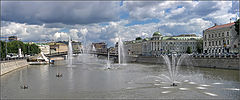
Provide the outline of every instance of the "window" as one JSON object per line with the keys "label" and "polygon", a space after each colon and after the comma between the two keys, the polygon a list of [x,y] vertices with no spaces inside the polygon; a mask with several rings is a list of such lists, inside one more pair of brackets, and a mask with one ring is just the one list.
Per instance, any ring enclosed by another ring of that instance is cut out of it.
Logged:
{"label": "window", "polygon": [[229,36],[229,32],[227,32],[227,36]]}
{"label": "window", "polygon": [[216,42],[216,47],[217,45],[217,40]]}
{"label": "window", "polygon": [[214,41],[212,41],[212,46],[214,46]]}
{"label": "window", "polygon": [[221,45],[221,41],[219,41],[219,45]]}
{"label": "window", "polygon": [[214,34],[212,34],[212,39],[214,36]]}
{"label": "window", "polygon": [[228,41],[227,39],[227,45],[231,44],[230,43],[229,39]]}
{"label": "window", "polygon": [[205,46],[207,46],[207,42],[205,42]]}
{"label": "window", "polygon": [[220,34],[219,32],[219,37],[221,37]]}
{"label": "window", "polygon": [[222,33],[222,37],[224,37],[224,33]]}
{"label": "window", "polygon": [[209,33],[209,39],[211,37]]}
{"label": "window", "polygon": [[209,46],[211,46],[211,42],[209,42]]}
{"label": "window", "polygon": [[217,37],[217,34],[215,34],[215,37]]}

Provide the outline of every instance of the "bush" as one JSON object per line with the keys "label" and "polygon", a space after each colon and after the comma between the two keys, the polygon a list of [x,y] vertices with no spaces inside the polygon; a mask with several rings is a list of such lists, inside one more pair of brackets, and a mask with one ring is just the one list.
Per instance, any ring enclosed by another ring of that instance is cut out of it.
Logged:
{"label": "bush", "polygon": [[191,54],[192,52],[191,46],[190,48],[188,45],[186,53]]}

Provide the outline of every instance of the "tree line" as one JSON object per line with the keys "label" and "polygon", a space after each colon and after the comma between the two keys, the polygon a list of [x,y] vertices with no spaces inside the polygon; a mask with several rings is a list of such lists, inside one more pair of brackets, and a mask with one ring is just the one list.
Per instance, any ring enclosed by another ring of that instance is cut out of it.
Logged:
{"label": "tree line", "polygon": [[0,55],[1,53],[0,57],[2,58],[6,58],[6,54],[13,53],[18,54],[19,47],[20,49],[21,47],[22,54],[33,55],[40,53],[41,51],[37,45],[35,44],[30,44],[28,43],[26,44],[21,41],[12,41],[10,42],[0,41]]}

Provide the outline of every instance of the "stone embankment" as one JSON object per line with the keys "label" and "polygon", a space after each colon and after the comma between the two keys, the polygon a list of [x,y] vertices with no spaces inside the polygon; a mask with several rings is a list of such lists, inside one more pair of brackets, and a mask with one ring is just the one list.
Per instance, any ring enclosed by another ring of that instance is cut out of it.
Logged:
{"label": "stone embankment", "polygon": [[28,65],[29,65],[26,59],[22,59],[20,60],[16,60],[4,61],[0,61],[1,69],[1,73],[0,74],[1,76],[7,73],[22,67],[24,67]]}
{"label": "stone embankment", "polygon": [[[239,62],[240,62],[239,58],[203,58],[191,57],[187,57],[189,58],[184,58],[181,64],[179,65],[185,66],[185,65],[198,67],[215,68],[232,69],[234,69],[239,70],[240,68]],[[161,64],[165,64],[165,62],[163,58],[161,56],[157,57],[150,57],[144,56],[140,56],[138,57],[127,57],[127,61],[139,63],[144,63]]]}
{"label": "stone embankment", "polygon": [[50,60],[65,60],[65,58],[63,57],[51,57]]}

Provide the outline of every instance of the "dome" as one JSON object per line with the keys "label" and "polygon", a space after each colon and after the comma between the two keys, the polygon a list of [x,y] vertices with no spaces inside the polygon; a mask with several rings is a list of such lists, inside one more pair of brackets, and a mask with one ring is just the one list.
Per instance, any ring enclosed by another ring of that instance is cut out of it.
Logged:
{"label": "dome", "polygon": [[159,31],[155,32],[154,32],[153,36],[161,36],[161,35]]}
{"label": "dome", "polygon": [[148,41],[150,39],[148,38],[144,38],[143,41]]}

